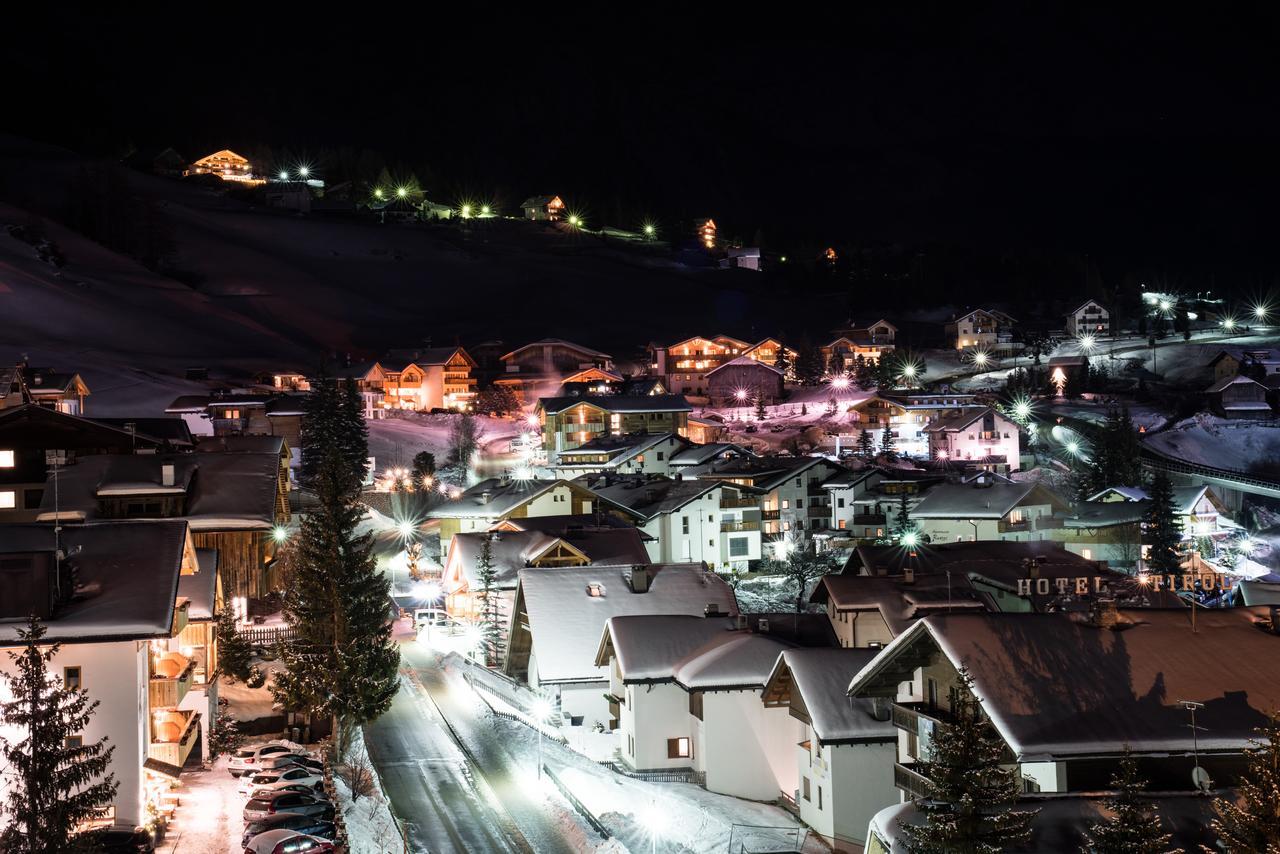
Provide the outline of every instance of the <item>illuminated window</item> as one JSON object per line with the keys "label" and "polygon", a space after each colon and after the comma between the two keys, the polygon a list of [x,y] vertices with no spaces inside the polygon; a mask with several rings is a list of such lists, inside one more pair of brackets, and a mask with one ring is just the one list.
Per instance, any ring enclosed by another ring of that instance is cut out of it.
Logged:
{"label": "illuminated window", "polygon": [[0,509],[16,509],[16,493],[11,489],[6,491],[0,491]]}
{"label": "illuminated window", "polygon": [[689,758],[691,755],[691,740],[687,737],[667,739],[668,758]]}
{"label": "illuminated window", "polygon": [[82,686],[82,674],[81,667],[77,666],[64,667],[64,687],[68,690],[79,690]]}
{"label": "illuminated window", "polygon": [[0,450],[0,468],[11,468],[15,467],[15,452],[12,450]]}

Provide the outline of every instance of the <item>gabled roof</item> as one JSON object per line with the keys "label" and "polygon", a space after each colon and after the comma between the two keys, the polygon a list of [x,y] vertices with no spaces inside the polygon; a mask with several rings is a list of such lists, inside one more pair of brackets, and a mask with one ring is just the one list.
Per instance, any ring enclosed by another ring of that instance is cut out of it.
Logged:
{"label": "gabled roof", "polygon": [[678,452],[670,458],[670,462],[674,465],[690,466],[703,464],[723,454],[733,454],[750,457],[757,457],[752,451],[741,446],[731,443],[718,442],[700,445],[693,445]]}
{"label": "gabled roof", "polygon": [[1067,313],[1068,317],[1077,314],[1090,305],[1094,305],[1103,310],[1104,312],[1108,309],[1099,302],[1093,299],[1088,299],[1080,304],[1074,309]]}
{"label": "gabled roof", "polygon": [[505,361],[512,358],[517,354],[534,347],[540,347],[546,345],[558,346],[576,351],[594,358],[613,359],[610,355],[563,339],[553,338],[544,338],[522,346],[502,356],[500,360]]}
{"label": "gabled roof", "polygon": [[[1208,485],[1202,485],[1175,487],[1171,490],[1175,512],[1184,515],[1189,515],[1201,499],[1207,497],[1220,512],[1225,512],[1225,507]],[[1118,486],[1105,489],[1089,497],[1086,503],[1128,503],[1149,502],[1150,497],[1146,490],[1139,487],[1130,487]],[[1107,502],[1102,499],[1109,494],[1124,496],[1124,502]]]}
{"label": "gabled roof", "polygon": [[445,365],[457,355],[461,354],[472,368],[477,366],[475,360],[461,346],[448,346],[444,347],[396,349],[389,351],[381,361],[390,364],[404,364],[405,368],[411,365],[426,366]]}
{"label": "gabled roof", "polygon": [[557,195],[539,195],[526,198],[520,205],[521,209],[535,207],[547,207],[553,202],[559,202],[558,207],[564,205]]}
{"label": "gabled roof", "polygon": [[597,475],[584,475],[574,481],[583,484],[594,493],[614,504],[628,509],[642,519],[649,520],[666,513],[673,512],[721,487],[737,488],[732,485],[713,480],[676,480],[660,476],[645,476],[641,475],[625,476],[615,480]]}
{"label": "gabled roof", "polygon": [[857,648],[794,648],[781,651],[767,680],[765,692],[770,693],[783,685],[786,679],[790,680],[790,691],[799,694],[800,703],[792,702],[792,714],[796,716],[797,706],[802,709],[821,744],[831,744],[894,740],[897,733],[891,721],[877,720],[872,713],[872,701],[865,699],[851,699],[847,693],[849,679],[879,654],[879,649]]}
{"label": "gabled roof", "polygon": [[72,415],[35,404],[24,405],[0,410],[0,433],[9,445],[89,451],[104,449],[128,449],[158,447],[163,443],[158,439],[84,417]]}
{"label": "gabled roof", "polygon": [[89,394],[89,389],[77,372],[61,372],[46,368],[29,366],[23,369],[24,381],[28,391],[33,397],[38,396],[71,392],[82,394]]}
{"label": "gabled roof", "polygon": [[201,158],[192,165],[205,165],[210,162],[225,160],[233,161],[247,165],[249,161],[244,157],[229,149],[223,149]]}
{"label": "gabled roof", "polygon": [[707,336],[695,335],[667,346],[666,349],[670,351],[695,341],[702,341],[723,346],[733,346],[745,350],[751,346],[748,342],[726,335]]}
{"label": "gabled roof", "polygon": [[546,397],[539,400],[538,409],[550,414],[557,414],[578,405],[584,404],[606,412],[691,412],[692,408],[683,395],[673,394],[660,394],[658,395],[591,395],[579,397]]}
{"label": "gabled roof", "polygon": [[625,380],[622,375],[615,372],[605,370],[598,367],[592,366],[569,375],[563,378],[562,385],[577,382],[589,382],[593,380],[600,380],[611,382],[621,383]]}
{"label": "gabled roof", "polygon": [[965,484],[944,483],[937,486],[925,496],[911,513],[913,519],[1002,519],[1016,507],[1034,503],[1050,504],[1059,509],[1065,509],[1065,502],[1045,487],[1036,483],[996,483],[989,486],[980,486]]}
{"label": "gabled roof", "polygon": [[[715,604],[721,613],[737,614],[735,593],[721,577],[697,564],[660,564],[645,568],[652,576],[646,593],[632,593],[629,566],[594,566],[549,570],[527,569],[520,572],[516,612],[523,602],[532,638],[531,660],[536,660],[539,683],[607,681],[608,669],[595,663],[604,625],[610,618],[644,614],[703,615],[708,605]],[[600,590],[601,595],[591,596],[588,589]]]}
{"label": "gabled roof", "polygon": [[108,427],[135,433],[157,442],[166,442],[177,447],[190,447],[194,442],[187,423],[182,418],[170,417],[116,418],[91,417],[90,420]]}
{"label": "gabled roof", "polygon": [[[45,623],[49,630],[44,642],[78,643],[139,640],[170,636],[183,561],[195,560],[185,520],[114,520],[82,525],[63,525],[60,537],[66,560],[74,565],[79,592]],[[0,525],[0,553],[51,552],[55,544],[52,524]],[[0,646],[15,645],[24,622],[0,621]]]}
{"label": "gabled roof", "polygon": [[1274,666],[1280,638],[1269,630],[1269,614],[1263,608],[1201,609],[1197,615],[1198,633],[1192,633],[1189,611],[1153,609],[1122,610],[1116,627],[1102,628],[1069,614],[958,614],[931,616],[911,626],[851,680],[849,691],[854,697],[890,688],[876,685],[878,673],[890,671],[901,654],[920,646],[936,648],[956,666],[967,665],[985,712],[1020,762],[1123,752],[1189,752],[1192,744],[1183,699],[1204,704],[1196,713],[1199,750],[1237,752],[1247,747],[1270,711],[1280,706],[1280,669]]}
{"label": "gabled roof", "polygon": [[641,532],[635,528],[608,526],[585,526],[580,524],[575,527],[561,525],[559,531],[535,530],[456,533],[450,543],[447,564],[452,565],[455,558],[470,588],[475,591],[481,583],[475,569],[486,538],[490,540],[491,559],[497,574],[495,585],[501,589],[514,589],[520,570],[529,567],[531,563],[559,546],[581,555],[585,563],[600,565],[640,565],[650,563]]}
{"label": "gabled roof", "polygon": [[800,475],[816,465],[825,464],[835,469],[837,473],[844,468],[822,457],[768,457],[734,458],[689,468],[682,473],[682,477],[712,480],[727,480],[732,478],[749,477],[754,481],[753,487],[757,490],[770,491],[789,479]]}
{"label": "gabled roof", "polygon": [[997,418],[1011,424],[1010,420],[988,406],[964,406],[943,414],[922,429],[922,432],[959,432],[967,428],[982,417],[989,411],[994,413]]}
{"label": "gabled roof", "polygon": [[[1225,377],[1213,384],[1204,391],[1208,394],[1215,394],[1220,393],[1232,385],[1253,385],[1265,389],[1266,387],[1252,378],[1244,375],[1236,375]],[[1262,408],[1267,408],[1264,402],[1259,402],[1264,404]]]}
{"label": "gabled roof", "polygon": [[745,367],[765,370],[774,374],[780,377],[784,376],[784,372],[774,367],[749,356],[744,355],[735,358],[718,366],[710,371],[706,372],[705,376],[709,378],[720,370],[731,367]]}
{"label": "gabled roof", "polygon": [[[496,518],[507,514],[543,494],[559,486],[568,485],[568,481],[550,479],[513,479],[505,481],[499,478],[488,478],[465,490],[459,497],[432,509],[427,515],[431,518]],[[580,484],[577,489],[585,489]]]}
{"label": "gabled roof", "polygon": [[[674,432],[653,434],[647,433],[635,433],[619,435],[601,435],[573,449],[558,452],[559,461],[556,468],[572,467],[577,468],[587,465],[601,469],[610,469],[615,468],[659,445],[670,442],[683,445],[688,442]],[[576,457],[600,455],[609,455],[608,462],[575,462]]]}
{"label": "gabled roof", "polygon": [[971,585],[965,572],[957,571],[949,574],[942,572],[921,572],[908,582],[903,575],[827,575],[820,580],[811,598],[814,603],[832,602],[837,611],[878,612],[892,635],[901,634],[912,622],[927,615],[944,611],[987,610],[990,605]]}

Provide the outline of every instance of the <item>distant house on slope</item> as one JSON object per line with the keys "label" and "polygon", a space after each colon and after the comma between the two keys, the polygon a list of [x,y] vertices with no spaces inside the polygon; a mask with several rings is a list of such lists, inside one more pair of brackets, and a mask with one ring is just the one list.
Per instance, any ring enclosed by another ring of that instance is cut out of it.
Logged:
{"label": "distant house on slope", "polygon": [[1066,316],[1066,331],[1069,336],[1076,337],[1087,334],[1092,335],[1106,335],[1110,330],[1109,311],[1099,303],[1091,299],[1078,306]]}
{"label": "distant house on slope", "polygon": [[541,195],[527,198],[521,203],[520,207],[526,219],[534,221],[557,221],[564,215],[565,203],[558,195]]}
{"label": "distant house on slope", "polygon": [[1244,375],[1235,375],[1218,380],[1205,391],[1215,412],[1227,417],[1256,417],[1271,414],[1271,407],[1268,401],[1268,388],[1263,383]]}
{"label": "distant house on slope", "polygon": [[209,174],[215,175],[223,180],[254,184],[261,184],[265,181],[255,175],[252,165],[248,159],[228,149],[224,149],[204,157],[194,162],[184,174],[192,175]]}

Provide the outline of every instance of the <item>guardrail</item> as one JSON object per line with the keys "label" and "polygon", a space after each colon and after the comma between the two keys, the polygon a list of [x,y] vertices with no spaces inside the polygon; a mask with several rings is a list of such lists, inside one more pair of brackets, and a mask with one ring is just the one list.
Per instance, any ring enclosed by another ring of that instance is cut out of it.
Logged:
{"label": "guardrail", "polygon": [[648,782],[673,783],[691,783],[705,787],[706,776],[704,772],[699,772],[692,769],[669,769],[644,771],[632,770],[621,764],[610,760],[600,760],[599,764],[623,776]]}
{"label": "guardrail", "polygon": [[602,822],[572,792],[559,778],[557,774],[545,763],[542,766],[542,770],[574,808],[602,838],[609,839],[612,835]]}

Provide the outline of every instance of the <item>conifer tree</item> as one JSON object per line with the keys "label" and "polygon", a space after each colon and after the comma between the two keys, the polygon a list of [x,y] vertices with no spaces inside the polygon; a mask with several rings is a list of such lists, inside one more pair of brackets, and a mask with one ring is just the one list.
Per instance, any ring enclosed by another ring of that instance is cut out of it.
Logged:
{"label": "conifer tree", "polygon": [[476,571],[480,586],[479,593],[482,599],[480,615],[480,630],[488,664],[493,667],[500,662],[502,630],[500,608],[500,596],[496,587],[497,571],[493,563],[491,536],[485,536],[482,543],[481,551],[476,564]]}
{"label": "conifer tree", "polygon": [[786,346],[780,346],[774,367],[781,372],[785,381],[794,381],[795,377],[794,369]]}
{"label": "conifer tree", "polygon": [[42,640],[48,630],[32,615],[25,629],[18,629],[21,648],[7,653],[17,672],[3,675],[12,699],[0,704],[0,722],[21,734],[12,740],[0,742],[0,752],[8,785],[8,799],[1,814],[7,823],[0,835],[0,849],[8,854],[59,854],[80,849],[85,839],[77,839],[77,827],[102,814],[114,799],[119,786],[108,769],[115,749],[105,737],[93,743],[74,744],[70,739],[86,730],[99,704],[90,700],[86,691],[62,686],[50,673],[49,663],[58,653],[61,644],[45,645]]}
{"label": "conifer tree", "polygon": [[1219,837],[1219,846],[1231,854],[1245,854],[1249,852],[1263,852],[1273,854],[1280,851],[1280,714],[1272,713],[1268,721],[1257,730],[1258,738],[1251,741],[1252,747],[1246,750],[1247,768],[1238,781],[1233,794],[1225,794],[1214,801],[1216,816],[1211,825]]}
{"label": "conifer tree", "polygon": [[764,421],[767,417],[767,411],[763,393],[757,391],[756,398],[755,416],[757,421]]}
{"label": "conifer tree", "polygon": [[875,442],[869,430],[864,427],[860,432],[857,447],[857,456],[861,459],[867,461],[871,460],[875,455]]}
{"label": "conifer tree", "polygon": [[249,684],[254,683],[260,687],[262,678],[260,670],[253,663],[253,648],[248,638],[238,632],[235,623],[235,616],[230,608],[224,608],[218,615],[216,627],[218,670],[233,679]]}
{"label": "conifer tree", "polygon": [[232,754],[243,746],[246,737],[244,733],[240,731],[238,723],[221,701],[209,731],[209,754],[213,757]]}
{"label": "conifer tree", "polygon": [[1178,551],[1182,532],[1177,520],[1173,499],[1172,487],[1168,477],[1163,471],[1159,471],[1153,479],[1149,490],[1150,506],[1143,521],[1144,531],[1144,541],[1148,546],[1148,566],[1154,571],[1165,574],[1180,572],[1180,559]]}
{"label": "conifer tree", "polygon": [[415,485],[419,487],[429,486],[431,479],[435,478],[436,470],[435,455],[427,451],[421,451],[414,456],[412,463],[412,472]]}
{"label": "conifer tree", "polygon": [[329,715],[342,724],[359,724],[375,718],[388,708],[397,688],[398,650],[392,642],[388,609],[389,579],[379,573],[372,555],[372,534],[356,535],[356,527],[365,513],[359,499],[367,449],[367,428],[362,418],[352,419],[349,410],[360,402],[351,385],[334,401],[337,412],[314,442],[304,445],[303,466],[309,467],[317,505],[303,520],[296,541],[296,568],[284,598],[284,614],[294,633],[281,647],[281,659],[288,669],[278,674],[272,685],[272,692],[285,708]]}
{"label": "conifer tree", "polygon": [[900,822],[899,828],[911,854],[997,854],[1009,847],[1026,844],[1030,838],[1030,826],[1036,811],[1014,809],[1022,790],[1016,765],[1005,765],[1005,746],[981,712],[981,702],[974,697],[972,680],[966,668],[960,668],[960,687],[953,691],[951,702],[952,722],[935,729],[930,747],[918,770],[930,781],[930,795],[915,802],[926,821],[921,826]]}
{"label": "conifer tree", "polygon": [[1141,798],[1148,784],[1138,774],[1136,761],[1127,751],[1120,761],[1118,772],[1112,777],[1111,785],[1116,791],[1115,796],[1104,802],[1113,815],[1104,821],[1093,824],[1087,833],[1088,843],[1082,850],[1083,854],[1175,854],[1176,850],[1171,847],[1171,834],[1163,832],[1161,820],[1154,806]]}
{"label": "conifer tree", "polygon": [[909,500],[906,492],[899,495],[899,503],[897,511],[894,517],[894,534],[900,543],[905,534],[914,532],[915,527],[910,517],[909,509]]}
{"label": "conifer tree", "polygon": [[479,442],[481,435],[478,425],[471,414],[461,414],[455,418],[451,426],[448,443],[448,455],[447,459],[449,464],[463,469],[469,469],[479,448]]}
{"label": "conifer tree", "polygon": [[895,441],[890,424],[886,420],[881,436],[879,451],[880,455],[892,460],[896,458]]}

